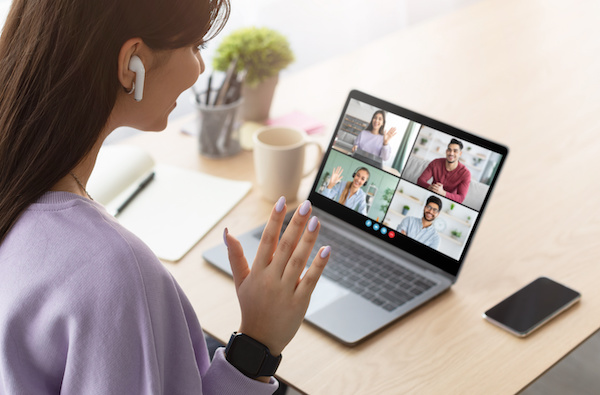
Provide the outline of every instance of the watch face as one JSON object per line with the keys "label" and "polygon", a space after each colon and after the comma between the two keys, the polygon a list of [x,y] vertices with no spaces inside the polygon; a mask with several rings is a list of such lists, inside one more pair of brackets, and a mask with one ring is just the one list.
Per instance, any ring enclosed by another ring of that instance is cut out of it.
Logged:
{"label": "watch face", "polygon": [[255,376],[259,374],[260,369],[266,356],[264,346],[250,338],[246,336],[236,336],[236,337],[227,355],[234,365],[244,373]]}

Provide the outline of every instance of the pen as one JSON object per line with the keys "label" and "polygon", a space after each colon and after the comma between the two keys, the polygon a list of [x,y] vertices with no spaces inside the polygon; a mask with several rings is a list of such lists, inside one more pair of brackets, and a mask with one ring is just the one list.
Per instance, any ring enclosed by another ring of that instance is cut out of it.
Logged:
{"label": "pen", "polygon": [[215,106],[223,105],[225,101],[227,94],[233,78],[235,78],[236,73],[236,69],[238,61],[238,58],[234,58],[230,63],[225,78],[221,87],[218,92],[218,94],[215,100]]}
{"label": "pen", "polygon": [[225,103],[225,104],[229,104],[235,102],[240,99],[241,95],[242,86],[244,82],[246,74],[246,69],[244,69],[235,77],[237,78],[232,79]]}
{"label": "pen", "polygon": [[236,90],[233,101],[237,101],[241,98],[242,88],[245,82],[246,74],[247,76],[247,69],[243,69],[239,74],[237,80]]}
{"label": "pen", "polygon": [[206,94],[206,105],[210,107],[211,84],[212,86],[212,74],[209,76],[207,89]]}
{"label": "pen", "polygon": [[154,178],[155,174],[154,170],[152,173],[151,173],[141,182],[133,193],[118,207],[114,215],[115,217],[119,215],[131,202]]}

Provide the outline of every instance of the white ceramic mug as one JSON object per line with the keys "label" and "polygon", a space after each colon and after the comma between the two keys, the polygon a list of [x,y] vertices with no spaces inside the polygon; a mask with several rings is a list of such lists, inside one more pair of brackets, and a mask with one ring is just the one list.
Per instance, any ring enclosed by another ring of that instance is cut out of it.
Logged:
{"label": "white ceramic mug", "polygon": [[[253,136],[256,179],[263,196],[270,201],[275,201],[281,196],[285,196],[286,200],[292,201],[296,199],[301,179],[311,173],[320,162],[322,155],[322,149],[318,143],[308,140],[305,133],[301,130],[287,127],[267,126],[256,131]],[[305,148],[309,145],[314,145],[318,150],[316,163],[308,169],[304,170]]]}

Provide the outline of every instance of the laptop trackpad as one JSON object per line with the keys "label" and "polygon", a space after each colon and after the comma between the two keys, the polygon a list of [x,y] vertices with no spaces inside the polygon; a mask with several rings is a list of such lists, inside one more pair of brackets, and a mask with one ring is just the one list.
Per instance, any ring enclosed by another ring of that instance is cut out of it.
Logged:
{"label": "laptop trackpad", "polygon": [[318,282],[313,292],[306,316],[308,316],[331,304],[335,301],[349,294],[350,292],[326,278],[321,277]]}

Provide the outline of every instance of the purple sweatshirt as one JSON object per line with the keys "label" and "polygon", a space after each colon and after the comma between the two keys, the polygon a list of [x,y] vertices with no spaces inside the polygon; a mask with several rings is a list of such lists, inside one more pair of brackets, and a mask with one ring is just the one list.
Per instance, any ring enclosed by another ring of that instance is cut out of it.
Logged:
{"label": "purple sweatshirt", "polygon": [[48,192],[26,210],[0,246],[0,393],[15,394],[270,394],[279,386],[273,378],[268,384],[247,378],[225,360],[222,347],[210,363],[203,333],[190,303],[174,279],[145,244],[124,228],[97,203],[68,192]]}
{"label": "purple sweatshirt", "polygon": [[385,161],[389,159],[391,151],[390,145],[383,145],[384,136],[380,134],[376,135],[366,130],[362,130],[356,138],[354,144],[357,147],[374,155],[379,156]]}

